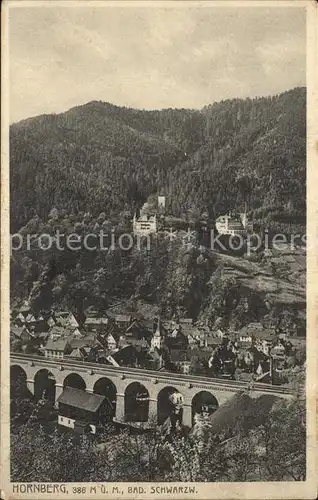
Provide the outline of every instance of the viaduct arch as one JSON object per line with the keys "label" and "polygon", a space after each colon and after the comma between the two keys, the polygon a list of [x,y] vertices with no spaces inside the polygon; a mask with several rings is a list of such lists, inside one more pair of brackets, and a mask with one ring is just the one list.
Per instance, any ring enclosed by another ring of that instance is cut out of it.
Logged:
{"label": "viaduct arch", "polygon": [[[246,384],[242,382],[225,380],[155,371],[86,363],[76,361],[62,360],[57,361],[42,357],[15,353],[10,356],[11,368],[15,374],[19,373],[30,392],[35,395],[39,372],[47,371],[49,379],[54,380],[55,402],[67,384],[93,393],[104,394],[111,405],[114,420],[119,422],[130,421],[146,422],[154,417],[160,425],[171,409],[169,398],[174,392],[181,393],[183,400],[181,414],[182,424],[192,427],[195,413],[199,412],[201,406],[210,406],[213,411],[238,392],[247,389]],[[252,397],[256,397],[262,394],[267,393],[281,397],[290,398],[292,394],[290,390],[275,387],[265,384],[255,384],[248,393]],[[133,406],[137,408],[138,420],[131,410]]]}

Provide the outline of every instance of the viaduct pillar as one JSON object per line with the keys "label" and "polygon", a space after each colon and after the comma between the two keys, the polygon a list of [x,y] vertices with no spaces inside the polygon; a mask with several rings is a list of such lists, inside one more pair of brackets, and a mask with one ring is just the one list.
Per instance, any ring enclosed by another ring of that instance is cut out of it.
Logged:
{"label": "viaduct pillar", "polygon": [[55,402],[54,406],[57,407],[57,401],[61,394],[62,394],[63,390],[63,384],[55,382]]}
{"label": "viaduct pillar", "polygon": [[148,422],[151,423],[155,423],[157,426],[157,399],[156,399],[150,398],[152,399],[149,399]]}
{"label": "viaduct pillar", "polygon": [[186,404],[184,404],[183,407],[182,421],[183,425],[190,427],[192,427],[192,405]]}
{"label": "viaduct pillar", "polygon": [[30,392],[31,393],[34,395],[34,379],[32,379],[28,378],[26,381],[27,388]]}
{"label": "viaduct pillar", "polygon": [[124,422],[125,418],[125,395],[121,393],[117,393],[116,400],[116,413],[115,417],[117,421]]}

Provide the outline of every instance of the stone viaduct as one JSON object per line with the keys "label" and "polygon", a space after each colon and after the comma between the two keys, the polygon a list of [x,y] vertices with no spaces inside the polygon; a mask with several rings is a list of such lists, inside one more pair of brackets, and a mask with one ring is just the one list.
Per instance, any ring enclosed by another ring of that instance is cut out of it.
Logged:
{"label": "stone viaduct", "polygon": [[[238,392],[247,391],[250,396],[255,398],[263,394],[269,394],[283,398],[290,398],[292,393],[289,389],[260,383],[255,383],[251,386],[243,382],[158,371],[154,371],[124,367],[115,367],[107,365],[62,359],[58,360],[38,356],[16,353],[12,353],[10,357],[11,377],[15,377],[14,372],[23,374],[27,387],[32,394],[36,393],[38,374],[44,374],[54,381],[54,401],[58,398],[67,384],[91,392],[104,393],[95,389],[104,381],[105,395],[114,398],[115,406],[114,420],[121,422],[129,421],[127,414],[128,396],[132,387],[136,387],[140,393],[147,394],[148,406],[148,417],[152,415],[159,417],[161,399],[164,394],[181,393],[183,397],[182,423],[191,427],[193,423],[193,415],[195,402],[202,396],[202,401],[207,400],[215,402],[215,406],[220,406]],[[79,385],[66,382],[72,379],[79,382]]]}

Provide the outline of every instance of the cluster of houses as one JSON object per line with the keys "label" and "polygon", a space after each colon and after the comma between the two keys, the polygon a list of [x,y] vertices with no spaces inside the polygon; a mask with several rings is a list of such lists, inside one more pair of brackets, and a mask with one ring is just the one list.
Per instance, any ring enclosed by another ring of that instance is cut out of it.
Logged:
{"label": "cluster of houses", "polygon": [[233,370],[226,374],[227,363],[236,369],[238,365],[247,371],[256,373],[260,377],[269,371],[269,360],[273,360],[283,367],[287,356],[295,349],[294,339],[279,334],[273,329],[264,328],[260,323],[252,323],[236,332],[213,331],[201,324],[197,324],[190,318],[181,318],[170,320],[155,318],[147,319],[136,313],[126,312],[114,312],[111,308],[102,315],[93,310],[88,311],[84,322],[80,325],[71,311],[53,311],[35,315],[26,301],[12,313],[10,333],[11,349],[20,352],[32,353],[55,359],[69,359],[109,364],[115,366],[127,366],[155,370],[166,370],[187,374],[218,375],[233,375]]}

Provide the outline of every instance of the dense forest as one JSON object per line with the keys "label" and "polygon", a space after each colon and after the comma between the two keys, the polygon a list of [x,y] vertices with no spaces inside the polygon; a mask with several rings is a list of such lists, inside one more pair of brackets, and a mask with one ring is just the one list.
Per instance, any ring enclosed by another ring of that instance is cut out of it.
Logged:
{"label": "dense forest", "polygon": [[123,212],[131,213],[143,204],[151,194],[161,193],[166,196],[168,213],[178,216],[186,216],[190,212],[198,214],[207,213],[211,219],[227,210],[241,210],[246,203],[252,217],[263,225],[288,232],[295,227],[304,229],[306,210],[306,89],[297,88],[279,95],[263,98],[226,100],[206,107],[200,110],[172,109],[149,111],[118,107],[108,103],[94,101],[57,115],[45,115],[28,119],[12,125],[10,131],[10,173],[11,223],[13,232],[19,229],[36,214],[45,220],[53,207],[73,215],[80,211],[90,212],[94,217],[104,211],[109,219],[118,217]]}
{"label": "dense forest", "polygon": [[[114,227],[118,234],[131,231],[131,217],[134,210],[158,193],[166,195],[168,213],[190,220],[202,219],[203,214],[211,220],[226,210],[239,209],[246,203],[252,216],[263,226],[286,232],[303,232],[305,220],[306,161],[305,152],[305,89],[296,89],[274,97],[242,100],[228,100],[197,111],[183,110],[142,111],[116,107],[106,103],[94,102],[59,115],[42,116],[25,120],[11,126],[11,212],[12,230],[19,230],[21,235],[34,234],[76,233],[81,237],[89,233],[108,232]],[[252,321],[261,321],[295,334],[305,331],[305,255],[299,251],[289,255],[259,253],[245,259],[208,250],[197,235],[189,245],[179,237],[174,241],[154,236],[150,253],[146,248],[124,251],[120,249],[73,252],[69,250],[60,251],[54,246],[43,253],[35,239],[29,250],[13,251],[11,263],[11,298],[13,306],[22,299],[29,297],[35,311],[57,307],[71,309],[81,321],[88,306],[92,305],[102,312],[120,298],[134,311],[142,304],[149,304],[166,317],[188,315],[203,321],[212,328],[220,326],[238,328]]]}

